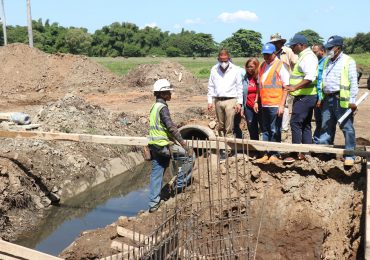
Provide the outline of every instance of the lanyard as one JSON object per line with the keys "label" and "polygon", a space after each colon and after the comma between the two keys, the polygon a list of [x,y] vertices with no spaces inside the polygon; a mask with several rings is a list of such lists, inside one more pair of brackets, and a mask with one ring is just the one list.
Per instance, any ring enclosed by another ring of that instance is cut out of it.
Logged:
{"label": "lanyard", "polygon": [[332,70],[333,69],[340,58],[339,56],[332,64],[331,67],[327,69],[326,76],[327,78],[328,75]]}

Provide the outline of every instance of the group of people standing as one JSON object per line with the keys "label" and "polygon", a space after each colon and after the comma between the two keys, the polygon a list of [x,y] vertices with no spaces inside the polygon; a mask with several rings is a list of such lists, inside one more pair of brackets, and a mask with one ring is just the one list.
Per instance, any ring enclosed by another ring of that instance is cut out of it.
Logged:
{"label": "group of people standing", "polygon": [[[244,70],[232,63],[229,52],[225,49],[221,49],[218,56],[218,64],[212,67],[208,87],[208,110],[215,108],[218,124],[219,136],[242,138],[242,132],[239,125],[242,117],[246,119],[249,135],[252,140],[259,140],[259,131],[261,131],[263,141],[280,142],[282,131],[287,131],[290,125],[292,136],[292,144],[333,144],[338,119],[350,108],[354,112],[357,108],[355,103],[358,90],[357,74],[355,61],[343,52],[343,38],[335,35],[329,38],[325,45],[317,44],[310,47],[305,36],[296,34],[285,47],[286,40],[277,33],[271,36],[270,41],[262,46],[263,60],[260,64],[257,58],[247,59]],[[353,114],[351,114],[339,125],[345,136],[345,149],[355,150],[355,131],[353,125]],[[256,161],[260,163],[272,162],[283,159],[278,151],[269,151]],[[298,153],[293,153],[284,158],[284,162],[289,163],[299,160],[304,160],[308,154]],[[353,166],[355,162],[354,156],[345,156],[344,166]],[[316,129],[312,135],[311,120],[315,115]],[[289,121],[289,105],[292,112]]]}

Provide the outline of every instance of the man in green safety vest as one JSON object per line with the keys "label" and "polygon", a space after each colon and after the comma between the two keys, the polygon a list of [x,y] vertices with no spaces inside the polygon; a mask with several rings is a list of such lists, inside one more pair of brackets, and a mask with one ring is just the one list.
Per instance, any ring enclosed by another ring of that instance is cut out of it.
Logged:
{"label": "man in green safety vest", "polygon": [[[317,74],[318,60],[316,56],[308,46],[308,42],[305,36],[297,33],[288,44],[292,49],[294,53],[298,55],[298,60],[293,69],[290,76],[290,86],[285,87],[294,98],[293,100],[292,113],[290,123],[292,134],[292,144],[312,144],[312,137],[311,122],[314,108],[317,101],[317,93],[316,78]],[[304,160],[306,155],[293,153],[291,157],[285,158],[283,162],[290,163],[298,159]]]}
{"label": "man in green safety vest", "polygon": [[[168,107],[166,102],[171,100],[171,95],[172,87],[170,83],[167,79],[159,79],[154,83],[153,90],[156,101],[151,108],[149,121],[150,125],[149,130],[149,147],[152,159],[152,169],[150,177],[149,212],[151,213],[157,210],[160,206],[163,175],[170,162],[171,156],[180,164],[178,168],[176,186],[174,187],[175,193],[182,192],[185,187],[190,184],[194,157],[192,149],[188,147],[171,118]],[[175,139],[181,146],[172,144]]]}
{"label": "man in green safety vest", "polygon": [[[343,38],[335,35],[329,38],[325,46],[329,58],[324,61],[323,69],[322,88],[324,98],[322,104],[322,122],[319,143],[322,144],[332,144],[334,140],[336,129],[336,124],[338,120],[347,110],[349,107],[354,112],[357,108],[355,103],[358,92],[358,87],[356,63],[351,57],[342,52],[343,44]],[[355,150],[355,130],[353,126],[353,112],[342,123],[340,126],[345,138],[345,150]],[[344,166],[350,167],[354,165],[355,160],[354,156],[345,156]]]}

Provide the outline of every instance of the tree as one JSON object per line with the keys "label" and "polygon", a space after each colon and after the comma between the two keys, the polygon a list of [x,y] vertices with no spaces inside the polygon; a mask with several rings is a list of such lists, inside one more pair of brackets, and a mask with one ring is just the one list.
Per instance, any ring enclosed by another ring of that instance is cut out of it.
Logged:
{"label": "tree", "polygon": [[308,29],[301,31],[296,34],[301,34],[305,36],[308,42],[308,46],[313,46],[315,44],[323,44],[323,38],[316,32],[312,30]]}
{"label": "tree", "polygon": [[90,34],[88,33],[86,29],[78,28],[70,28],[65,34],[65,44],[68,49],[68,52],[74,54],[82,54],[87,55],[92,42],[92,38]]}
{"label": "tree", "polygon": [[261,33],[252,30],[240,29],[230,37],[224,40],[220,45],[225,48],[229,50],[229,51],[233,56],[242,57],[250,57],[259,55],[261,51],[262,47],[262,37]]}
{"label": "tree", "polygon": [[198,33],[193,35],[191,44],[192,52],[197,55],[202,57],[206,57],[211,56],[209,55],[217,50],[216,45],[211,34]]}

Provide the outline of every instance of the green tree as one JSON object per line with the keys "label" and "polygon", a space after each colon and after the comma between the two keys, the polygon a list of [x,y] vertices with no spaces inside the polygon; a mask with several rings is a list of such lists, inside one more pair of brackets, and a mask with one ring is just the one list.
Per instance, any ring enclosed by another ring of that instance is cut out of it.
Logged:
{"label": "green tree", "polygon": [[82,54],[87,55],[89,52],[89,48],[91,47],[92,39],[91,35],[88,33],[86,29],[80,28],[70,28],[72,29],[67,30],[64,37],[65,37],[65,44],[67,49],[68,47],[68,52],[74,54]]}
{"label": "green tree", "polygon": [[262,37],[261,33],[252,30],[240,29],[235,32],[232,36],[224,40],[220,45],[225,48],[229,50],[232,55],[238,57],[250,57],[259,55],[261,51],[262,47]]}
{"label": "green tree", "polygon": [[197,33],[192,36],[192,40],[191,44],[192,52],[197,55],[202,57],[206,57],[211,56],[209,55],[217,50],[217,49],[216,45],[211,34]]}
{"label": "green tree", "polygon": [[308,42],[308,46],[311,46],[315,44],[323,44],[323,38],[316,32],[312,30],[308,29],[301,31],[296,34],[301,34],[305,36]]}

